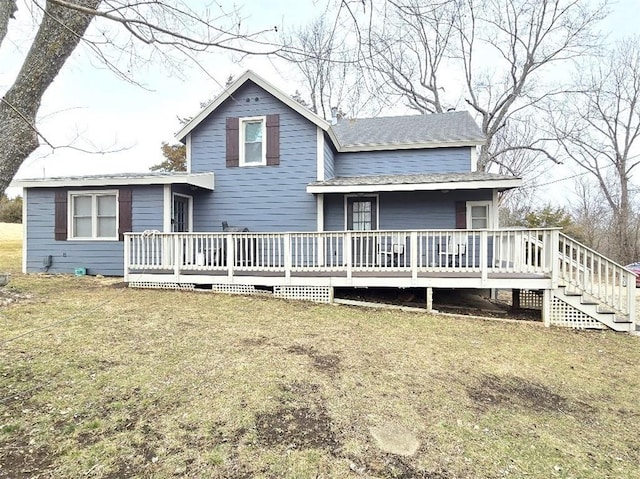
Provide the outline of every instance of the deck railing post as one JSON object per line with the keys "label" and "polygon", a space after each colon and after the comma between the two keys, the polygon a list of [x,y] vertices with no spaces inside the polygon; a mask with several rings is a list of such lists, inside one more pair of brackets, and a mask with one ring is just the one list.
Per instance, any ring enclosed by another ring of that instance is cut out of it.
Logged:
{"label": "deck railing post", "polygon": [[226,261],[228,277],[232,278],[234,273],[235,255],[235,239],[233,233],[227,233],[225,238],[226,244],[225,243],[226,255]]}
{"label": "deck railing post", "polygon": [[418,274],[418,234],[415,230],[410,233],[410,263],[412,279],[416,281]]}
{"label": "deck railing post", "polygon": [[634,331],[636,323],[635,312],[636,298],[635,300],[636,288],[636,276],[632,273],[625,273],[627,278],[626,282],[627,286],[627,308],[629,320],[631,321],[630,327],[630,331]]}
{"label": "deck railing post", "polygon": [[552,288],[554,289],[558,288],[559,280],[560,258],[559,259],[560,247],[560,237],[559,230],[551,230],[551,237],[549,246],[550,252],[550,265],[548,265],[551,269],[551,278]]}
{"label": "deck railing post", "polygon": [[183,257],[183,253],[180,239],[180,235],[174,233],[173,237],[174,255],[174,263],[173,265],[175,280],[177,283],[180,273],[181,265]]}
{"label": "deck railing post", "polygon": [[345,235],[343,249],[344,247],[344,264],[346,268],[346,274],[348,279],[352,279],[352,272],[353,260],[352,256],[353,238],[351,231],[347,231]]}
{"label": "deck railing post", "polygon": [[124,267],[123,278],[124,282],[128,282],[128,277],[130,261],[130,249],[131,235],[128,233],[124,233]]}
{"label": "deck railing post", "polygon": [[486,287],[488,280],[488,234],[487,230],[480,231],[480,256],[481,282],[481,287]]}
{"label": "deck railing post", "polygon": [[293,260],[292,256],[291,239],[291,233],[284,233],[284,258],[285,278],[290,279],[291,277],[291,271]]}

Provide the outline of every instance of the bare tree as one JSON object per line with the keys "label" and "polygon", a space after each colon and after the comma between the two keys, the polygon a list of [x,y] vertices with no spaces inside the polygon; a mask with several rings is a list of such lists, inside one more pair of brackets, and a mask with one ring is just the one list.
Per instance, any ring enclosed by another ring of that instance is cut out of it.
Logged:
{"label": "bare tree", "polygon": [[[479,118],[480,126],[487,139],[480,151],[479,168],[486,170],[499,166],[519,175],[526,162],[517,157],[519,165],[509,164],[515,150],[530,150],[527,162],[535,162],[543,158],[558,161],[545,147],[544,138],[529,137],[526,142],[516,134],[522,123],[531,119],[531,112],[540,102],[563,91],[563,86],[550,84],[544,80],[551,72],[556,79],[561,65],[592,50],[599,41],[592,28],[606,13],[604,4],[593,6],[578,0],[442,0],[438,3],[416,0],[393,0],[383,22],[392,25],[388,35],[369,35],[370,47],[377,55],[371,64],[386,80],[386,85],[402,96],[412,108],[424,113],[444,111],[443,85],[450,90],[458,87],[465,102]],[[503,130],[512,129],[502,137],[512,140],[508,145],[498,139]],[[449,102],[457,96],[447,91]]]}
{"label": "bare tree", "polygon": [[[367,80],[364,76],[357,58],[356,44],[350,39],[349,32],[344,31],[340,23],[339,12],[332,21],[330,15],[324,15],[313,20],[308,24],[283,37],[282,42],[289,47],[280,51],[279,55],[293,65],[301,75],[308,98],[308,107],[315,113],[326,119],[331,118],[331,108],[336,107],[342,116],[354,116],[371,101],[366,84]],[[299,93],[297,99],[303,99],[307,103]]]}
{"label": "bare tree", "polygon": [[550,112],[549,121],[565,154],[594,178],[611,214],[613,230],[612,235],[618,246],[613,257],[622,262],[635,260],[640,252],[638,245],[638,225],[630,186],[632,177],[640,161],[640,36],[620,41],[600,62],[581,67],[583,73],[575,92],[569,95],[559,110]]}
{"label": "bare tree", "polygon": [[[237,11],[222,11],[211,16],[204,12],[195,12],[180,0],[153,0],[147,1],[123,0],[32,0],[23,6],[32,11],[37,30],[16,79],[4,94],[0,102],[0,195],[4,191],[25,159],[43,143],[56,148],[38,129],[37,116],[44,94],[63,67],[68,58],[80,45],[84,45],[109,68],[124,79],[136,82],[129,69],[138,62],[159,60],[170,64],[178,53],[190,58],[197,52],[213,49],[233,52],[262,54],[275,52],[279,48],[261,40],[260,32],[246,33]],[[17,0],[1,0],[0,5],[0,49],[3,45],[18,7]],[[117,59],[126,58],[127,66],[120,67]],[[94,27],[88,30],[95,19]]]}

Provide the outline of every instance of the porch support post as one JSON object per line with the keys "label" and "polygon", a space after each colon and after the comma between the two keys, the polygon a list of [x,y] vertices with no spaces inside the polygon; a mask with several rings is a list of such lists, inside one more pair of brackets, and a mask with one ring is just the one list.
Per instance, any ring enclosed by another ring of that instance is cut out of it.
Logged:
{"label": "porch support post", "polygon": [[516,310],[520,309],[521,305],[520,303],[521,295],[520,297],[521,290],[519,289],[514,289],[516,288],[512,289],[512,309]]}
{"label": "porch support post", "polygon": [[550,257],[551,265],[550,263],[552,288],[557,288],[559,283],[559,275],[560,261],[559,257],[560,249],[560,230],[552,230],[551,233],[551,237],[550,246],[551,250]]}
{"label": "porch support post", "polygon": [[543,292],[542,316],[542,318],[545,326],[548,327],[550,326],[551,318],[551,302],[552,290],[546,288]]}
{"label": "porch support post", "polygon": [[291,247],[291,237],[290,233],[284,233],[284,258],[285,276],[289,281],[291,277],[292,258]]}
{"label": "porch support post", "polygon": [[344,243],[343,247],[344,251],[344,261],[346,268],[346,274],[348,279],[352,279],[352,267],[353,263],[352,252],[353,240],[352,231],[347,231],[344,237]]}
{"label": "porch support post", "polygon": [[426,311],[429,312],[433,311],[433,288],[431,287],[427,287],[426,290]]}
{"label": "porch support post", "polygon": [[[123,280],[125,283],[128,282],[129,271],[130,259],[130,246],[131,238],[128,233],[124,233],[124,265]],[[27,218],[24,215],[23,218]],[[26,249],[26,243],[25,246]],[[26,225],[25,228],[26,230]]]}

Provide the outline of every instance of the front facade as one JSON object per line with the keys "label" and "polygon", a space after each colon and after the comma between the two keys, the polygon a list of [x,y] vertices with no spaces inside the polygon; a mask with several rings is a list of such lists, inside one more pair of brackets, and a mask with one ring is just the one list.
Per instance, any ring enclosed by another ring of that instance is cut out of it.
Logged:
{"label": "front facade", "polygon": [[[485,267],[506,264],[514,271],[513,251],[528,251],[517,232],[509,238],[485,233],[498,230],[497,198],[500,191],[520,186],[521,179],[476,171],[476,149],[485,139],[466,111],[432,115],[345,120],[332,124],[312,113],[249,70],[178,133],[187,150],[187,172],[179,174],[134,174],[23,180],[25,212],[24,272],[72,273],[79,268],[90,274],[121,275],[130,281],[211,284],[291,286],[381,285],[406,286],[460,285],[460,278],[440,274],[465,267],[467,287],[504,287],[508,278],[492,278]],[[550,273],[536,270],[530,286],[547,290],[558,286]],[[369,281],[358,279],[359,272],[368,273]]]}

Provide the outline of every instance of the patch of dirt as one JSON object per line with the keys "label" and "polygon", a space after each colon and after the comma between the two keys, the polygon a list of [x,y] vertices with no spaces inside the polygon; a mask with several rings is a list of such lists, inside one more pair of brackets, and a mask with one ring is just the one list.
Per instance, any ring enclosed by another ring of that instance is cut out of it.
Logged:
{"label": "patch of dirt", "polygon": [[32,295],[19,292],[5,287],[0,287],[0,308],[6,307],[10,305],[15,304],[19,302],[29,302],[33,297]]}
{"label": "patch of dirt", "polygon": [[386,454],[377,457],[367,462],[366,465],[359,466],[352,462],[350,468],[355,472],[361,474],[366,474],[366,478],[370,476],[387,479],[451,479],[455,476],[450,475],[447,471],[442,470],[434,471],[426,471],[418,468],[411,463],[411,459],[391,454]]}
{"label": "patch of dirt", "polygon": [[311,448],[324,449],[333,451],[337,448],[338,443],[332,430],[332,421],[325,408],[318,404],[311,406],[284,406],[273,412],[259,414],[256,418],[256,426],[258,439],[261,445],[270,447],[275,446],[284,446],[289,449],[295,449],[299,450]]}
{"label": "patch of dirt", "polygon": [[550,390],[547,386],[514,376],[508,377],[500,377],[493,375],[484,375],[478,384],[467,387],[467,395],[479,405],[485,406],[508,407],[519,406],[541,412],[566,412],[590,414],[594,412],[594,408],[585,403],[575,403],[564,397]]}
{"label": "patch of dirt", "polygon": [[53,462],[51,451],[44,447],[36,447],[29,444],[29,438],[16,431],[7,436],[5,442],[0,443],[0,478],[15,479],[30,478],[35,479],[40,478],[51,477],[50,469]]}
{"label": "patch of dirt", "polygon": [[262,335],[254,338],[244,338],[240,340],[241,345],[249,347],[257,347],[261,346],[266,345],[270,342],[268,337]]}
{"label": "patch of dirt", "polygon": [[339,356],[335,354],[320,354],[315,348],[298,345],[294,345],[285,349],[286,352],[298,355],[306,355],[312,360],[312,364],[316,369],[325,373],[332,377],[339,373],[341,369]]}

